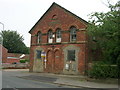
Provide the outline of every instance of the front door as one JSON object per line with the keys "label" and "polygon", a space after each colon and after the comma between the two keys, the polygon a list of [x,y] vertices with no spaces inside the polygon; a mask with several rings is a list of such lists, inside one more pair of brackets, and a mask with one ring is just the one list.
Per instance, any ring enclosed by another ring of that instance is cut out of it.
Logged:
{"label": "front door", "polygon": [[61,67],[61,62],[60,51],[56,50],[58,51],[55,51],[54,59],[55,57],[54,62],[54,73],[60,73]]}
{"label": "front door", "polygon": [[48,51],[47,55],[47,59],[45,71],[48,72],[52,72],[53,67],[52,62],[53,64],[53,52],[52,51]]}

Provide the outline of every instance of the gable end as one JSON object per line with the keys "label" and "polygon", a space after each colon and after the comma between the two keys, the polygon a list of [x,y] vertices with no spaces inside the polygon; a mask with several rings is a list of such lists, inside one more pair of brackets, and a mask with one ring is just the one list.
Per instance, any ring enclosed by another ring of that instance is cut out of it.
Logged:
{"label": "gable end", "polygon": [[72,15],[78,19],[83,23],[86,25],[88,24],[88,22],[76,15],[63,7],[54,2],[53,3],[49,8],[42,16],[31,29],[30,32],[29,30],[30,35],[36,25],[40,22],[40,20],[49,12],[47,11],[51,11],[50,10],[54,5],[62,9]]}

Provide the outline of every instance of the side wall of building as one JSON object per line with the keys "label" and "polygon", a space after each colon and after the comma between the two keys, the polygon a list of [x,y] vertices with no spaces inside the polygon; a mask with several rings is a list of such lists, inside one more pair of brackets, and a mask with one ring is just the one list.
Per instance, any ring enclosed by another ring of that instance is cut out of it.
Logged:
{"label": "side wall of building", "polygon": [[7,56],[8,50],[2,46],[2,63],[5,63],[7,60]]}

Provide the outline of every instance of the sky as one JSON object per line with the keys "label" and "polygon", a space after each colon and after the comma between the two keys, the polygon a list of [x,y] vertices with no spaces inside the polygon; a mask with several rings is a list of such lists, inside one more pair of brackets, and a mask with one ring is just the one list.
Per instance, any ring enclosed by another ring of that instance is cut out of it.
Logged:
{"label": "sky", "polygon": [[[89,20],[89,16],[88,15],[94,12],[105,12],[109,11],[109,8],[106,6],[108,5],[107,1],[109,1],[109,0],[0,0],[0,22],[2,22],[4,24],[4,30],[13,30],[18,32],[22,37],[23,34],[24,42],[26,45],[26,46],[30,47],[30,34],[28,33],[30,30],[40,18],[47,10],[52,4],[54,2],[55,2],[61,6],[75,14],[83,19],[87,21]],[[115,4],[118,0],[111,0],[110,1],[111,4]],[[0,26],[0,30],[3,30],[3,26],[1,23]]]}

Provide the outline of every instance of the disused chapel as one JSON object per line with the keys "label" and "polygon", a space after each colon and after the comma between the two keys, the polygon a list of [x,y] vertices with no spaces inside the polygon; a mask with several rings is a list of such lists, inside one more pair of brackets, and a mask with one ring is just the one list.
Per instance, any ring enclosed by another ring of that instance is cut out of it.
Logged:
{"label": "disused chapel", "polygon": [[30,57],[30,71],[35,72],[49,72],[54,73],[73,74],[84,74],[86,69],[87,61],[87,38],[86,31],[87,25],[88,23],[84,20],[67,10],[59,5],[55,3],[53,3],[50,7],[45,13],[32,28],[29,32],[31,34],[31,38]]}

